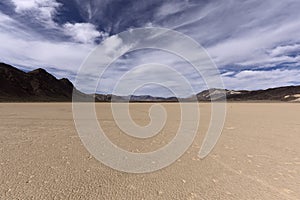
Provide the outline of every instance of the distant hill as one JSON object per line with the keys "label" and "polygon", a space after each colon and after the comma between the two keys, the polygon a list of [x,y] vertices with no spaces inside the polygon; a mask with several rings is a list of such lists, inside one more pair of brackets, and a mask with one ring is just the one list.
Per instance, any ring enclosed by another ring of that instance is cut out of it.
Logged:
{"label": "distant hill", "polygon": [[134,102],[178,102],[178,99],[175,97],[166,97],[168,98],[160,97],[155,97],[148,95],[144,95],[138,96],[134,95],[126,96],[120,96],[110,95],[96,94],[95,97],[96,101],[101,102],[112,102],[110,101],[117,102],[129,102],[127,101]]}
{"label": "distant hill", "polygon": [[[177,102],[178,100],[176,97],[170,97],[166,98],[160,97],[155,97],[148,95],[134,96],[136,95],[126,96],[115,96],[108,94],[95,94],[93,95],[85,94],[77,90],[69,80],[65,78],[61,79],[58,79],[43,69],[40,68],[27,73],[7,64],[0,63],[0,101],[5,102],[68,102],[72,101],[72,94],[73,90],[78,97],[83,101],[94,99],[97,102],[110,102],[113,98],[113,101],[122,102],[128,101],[133,102]],[[233,90],[213,89],[203,91],[197,94],[198,101],[217,101],[224,98],[224,92],[228,101],[277,101],[296,102],[300,102],[300,86],[287,86],[285,87],[273,88],[265,90],[248,91],[244,90],[237,91]],[[187,98],[185,99],[178,99],[181,101],[191,101]]]}
{"label": "distant hill", "polygon": [[220,95],[226,93],[226,97],[227,101],[277,101],[296,102],[300,102],[300,86],[285,86],[287,87],[269,88],[271,89],[261,90],[248,91],[246,90],[231,90],[215,89],[207,90],[203,91],[198,94],[197,95],[198,100],[201,101],[210,101],[210,98],[211,99],[216,101],[223,97]]}

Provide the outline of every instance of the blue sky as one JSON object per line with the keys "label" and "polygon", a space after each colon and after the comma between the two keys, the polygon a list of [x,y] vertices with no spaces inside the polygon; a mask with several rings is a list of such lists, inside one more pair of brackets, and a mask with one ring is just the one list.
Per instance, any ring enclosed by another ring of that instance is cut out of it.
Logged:
{"label": "blue sky", "polygon": [[[214,0],[192,1],[172,0],[174,1],[148,0],[133,1],[119,0],[0,0],[0,61],[12,64],[26,70],[30,70],[40,67],[44,68],[58,77],[67,77],[73,82],[77,71],[84,60],[96,46],[106,39],[112,43],[108,44],[113,46],[116,41],[114,36],[119,33],[133,28],[150,27],[160,27],[169,28],[186,34],[201,44],[207,51],[221,72],[225,87],[229,89],[262,89],[279,86],[300,84],[300,0],[287,0],[283,1],[269,0],[264,1],[256,0],[247,1],[231,0],[218,1]],[[156,51],[142,51],[131,53],[122,57],[121,61],[114,63],[105,75],[105,80],[98,92],[110,93],[118,77],[135,66],[155,62],[170,65],[183,73],[192,84],[196,91],[200,91],[205,88],[199,77],[194,77],[192,71],[186,65],[172,55]],[[168,95],[165,89],[160,89],[155,86],[148,86],[140,93],[149,93],[155,95]],[[140,74],[141,79],[148,74]]]}

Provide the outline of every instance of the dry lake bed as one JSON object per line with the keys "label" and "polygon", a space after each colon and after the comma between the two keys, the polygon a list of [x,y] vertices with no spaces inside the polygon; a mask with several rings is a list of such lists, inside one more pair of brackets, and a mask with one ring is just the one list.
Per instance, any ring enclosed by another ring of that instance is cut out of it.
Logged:
{"label": "dry lake bed", "polygon": [[[72,105],[68,103],[2,103],[0,107],[0,199],[92,199],[176,199],[180,200],[189,199],[257,199],[276,200],[289,199],[293,200],[300,199],[300,104],[292,103],[228,103],[226,120],[222,134],[213,151],[203,160],[199,159],[197,155],[208,127],[210,116],[210,103],[200,103],[201,119],[197,137],[186,153],[173,164],[157,172],[142,174],[131,174],[114,170],[106,166],[91,156],[82,143],[76,131],[72,115]],[[103,129],[112,142],[122,148],[132,152],[148,152],[164,146],[173,138],[176,133],[180,119],[180,111],[177,103],[163,104],[168,114],[168,118],[164,129],[154,137],[143,140],[131,137],[123,133],[114,122],[109,103],[98,103],[96,107],[98,119]],[[149,121],[148,110],[151,104],[140,104],[130,104],[130,111],[136,123],[142,125],[147,125]]]}

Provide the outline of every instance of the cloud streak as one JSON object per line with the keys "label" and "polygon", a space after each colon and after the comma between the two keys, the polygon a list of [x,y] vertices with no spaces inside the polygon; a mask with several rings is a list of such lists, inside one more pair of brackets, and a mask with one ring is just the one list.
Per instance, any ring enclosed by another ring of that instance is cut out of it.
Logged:
{"label": "cloud streak", "polygon": [[[296,0],[276,1],[267,0],[263,1],[256,0],[250,1],[176,1],[123,1],[93,0],[89,1],[69,0],[3,0],[0,4],[0,60],[6,62],[27,68],[43,67],[51,70],[59,76],[65,76],[74,80],[74,75],[85,58],[96,45],[108,38],[106,42],[108,49],[107,56],[119,48],[120,42],[115,34],[137,27],[145,27],[154,26],[170,28],[186,34],[196,41],[203,45],[219,68],[226,86],[230,89],[257,89],[298,83],[300,62],[300,26],[300,2]],[[109,93],[117,78],[136,66],[152,62],[164,64],[170,66],[183,74],[199,91],[205,88],[203,81],[196,76],[186,63],[172,55],[158,51],[137,51],[122,57],[116,62],[112,66],[105,76],[105,92]],[[151,91],[151,86],[147,86],[147,91]],[[155,92],[157,87],[152,87]]]}

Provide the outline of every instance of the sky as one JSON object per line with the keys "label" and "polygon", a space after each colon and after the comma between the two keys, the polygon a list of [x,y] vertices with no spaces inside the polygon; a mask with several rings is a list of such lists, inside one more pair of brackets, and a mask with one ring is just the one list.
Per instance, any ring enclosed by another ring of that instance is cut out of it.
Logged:
{"label": "sky", "polygon": [[[100,45],[110,49],[110,53],[120,49],[122,42],[118,36],[119,33],[137,28],[158,27],[171,29],[185,34],[203,46],[219,70],[224,83],[224,87],[228,89],[245,89],[250,90],[292,85],[300,85],[300,1],[296,0],[277,1],[273,0],[184,0],[141,0],[137,1],[119,0],[0,0],[0,61],[16,66],[21,69],[28,71],[42,67],[59,78],[68,77],[73,83],[80,67],[93,50]],[[136,73],[132,78],[139,80],[146,79],[150,81],[153,77],[169,83],[167,85],[178,89],[181,85],[174,78],[170,78],[171,74],[166,73],[161,69],[164,64],[170,66],[185,77],[191,84],[195,92],[200,92],[207,87],[200,76],[196,76],[191,66],[176,55],[157,50],[140,50],[127,53],[111,65],[103,76],[103,80],[97,89],[97,93],[111,93],[117,82],[123,75],[132,70]],[[138,94],[148,94],[158,96],[172,96],[168,90],[159,86],[150,84],[136,90]],[[156,63],[151,70],[135,70],[136,66],[143,66],[150,63]],[[85,92],[91,92],[87,79],[86,87],[79,88]],[[188,95],[183,92],[179,95]]]}

